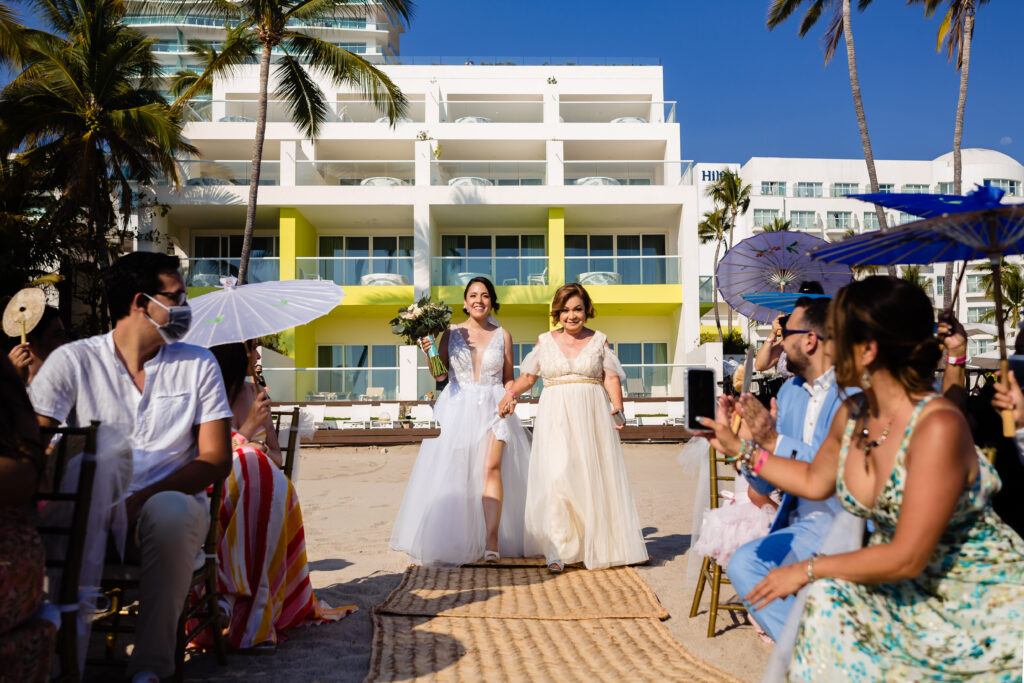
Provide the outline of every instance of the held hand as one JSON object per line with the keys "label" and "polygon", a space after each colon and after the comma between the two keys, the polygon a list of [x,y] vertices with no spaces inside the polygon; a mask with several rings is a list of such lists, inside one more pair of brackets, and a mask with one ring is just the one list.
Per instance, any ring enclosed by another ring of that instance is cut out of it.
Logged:
{"label": "held hand", "polygon": [[513,395],[506,393],[499,403],[498,410],[498,417],[503,418],[512,414],[514,411],[517,403]]}
{"label": "held hand", "polygon": [[731,457],[735,457],[739,455],[742,446],[741,437],[732,432],[731,425],[734,412],[734,403],[732,397],[723,396],[719,398],[715,421],[704,417],[698,417],[698,422],[711,432],[702,434],[707,437],[714,448],[722,454]]}
{"label": "held hand", "polygon": [[752,440],[768,450],[773,450],[778,436],[775,427],[775,419],[759,400],[750,393],[746,393],[740,397],[738,411],[743,418],[743,422],[749,429]]}
{"label": "held hand", "polygon": [[622,407],[616,408],[611,409],[611,414],[613,417],[613,428],[618,431],[621,431],[625,425],[614,422],[614,417],[616,413],[622,411]]}
{"label": "held hand", "polygon": [[991,404],[996,411],[1009,410],[1013,412],[1016,429],[1024,428],[1024,395],[1017,381],[1015,374],[1011,371],[1008,375],[1009,386],[1007,388],[1001,381],[995,384],[995,392]]}
{"label": "held hand", "polygon": [[781,313],[773,320],[772,324],[771,331],[768,338],[770,342],[771,341],[780,336],[782,332],[782,326],[781,321],[784,316],[785,315]]}
{"label": "held hand", "polygon": [[251,435],[256,433],[270,419],[271,405],[271,401],[266,391],[258,389],[255,395],[245,422],[239,431],[246,435]]}
{"label": "held hand", "polygon": [[767,576],[756,585],[746,597],[747,602],[755,609],[761,609],[776,599],[781,599],[796,593],[801,588],[808,583],[806,562],[798,562],[771,570]]}
{"label": "held hand", "polygon": [[423,337],[419,339],[419,344],[424,353],[429,353],[432,341],[430,337]]}
{"label": "held hand", "polygon": [[21,378],[23,382],[28,380],[29,372],[29,368],[31,364],[31,357],[28,342],[18,345],[12,348],[8,355],[9,359]]}

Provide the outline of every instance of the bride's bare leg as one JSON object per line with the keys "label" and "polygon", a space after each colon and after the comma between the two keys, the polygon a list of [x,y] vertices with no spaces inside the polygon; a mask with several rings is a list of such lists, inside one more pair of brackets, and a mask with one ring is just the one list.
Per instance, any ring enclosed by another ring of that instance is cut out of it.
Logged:
{"label": "bride's bare leg", "polygon": [[492,436],[485,464],[485,478],[482,501],[485,520],[486,532],[485,549],[494,551],[498,551],[498,533],[502,508],[503,490],[501,478],[501,462],[505,443],[496,439]]}

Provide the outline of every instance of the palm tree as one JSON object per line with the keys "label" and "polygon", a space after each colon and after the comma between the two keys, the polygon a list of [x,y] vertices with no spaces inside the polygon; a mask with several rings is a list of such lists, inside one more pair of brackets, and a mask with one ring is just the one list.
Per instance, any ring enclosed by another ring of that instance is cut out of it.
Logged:
{"label": "palm tree", "polygon": [[[1011,330],[1017,327],[1022,319],[1022,308],[1024,308],[1024,271],[1020,265],[1007,263],[1004,262],[1001,269],[1001,278],[1003,301],[1004,322]],[[991,297],[994,292],[994,278],[991,265],[985,263],[984,267],[988,272],[982,276],[981,281],[987,295]],[[982,314],[982,321],[990,321],[995,322],[995,312],[994,308]]]}
{"label": "palm tree", "polygon": [[792,227],[791,221],[780,217],[775,217],[771,224],[761,227],[763,232],[790,231]]}
{"label": "palm tree", "polygon": [[407,99],[389,77],[360,56],[301,30],[300,26],[358,12],[364,14],[366,4],[381,4],[390,17],[409,22],[414,4],[408,0],[199,0],[192,7],[193,13],[222,18],[228,28],[224,46],[219,54],[213,54],[204,71],[187,87],[181,88],[175,106],[180,106],[197,94],[209,90],[215,76],[230,73],[259,53],[259,90],[247,212],[238,277],[245,284],[254,228],[266,124],[271,62],[275,62],[275,94],[287,102],[292,119],[304,135],[314,140],[329,116],[328,101],[313,76],[326,74],[336,86],[354,86],[394,123],[406,111]]}
{"label": "palm tree", "polygon": [[[122,231],[127,230],[135,183],[147,184],[161,177],[178,184],[177,155],[196,152],[182,137],[180,126],[158,89],[159,68],[151,49],[154,40],[123,24],[124,6],[120,0],[35,0],[36,9],[55,33],[36,32],[28,35],[22,47],[24,67],[0,94],[0,154],[45,176],[59,198],[44,219],[57,225],[79,227],[78,243],[62,246],[69,259],[61,268],[90,270],[84,280],[94,279],[95,269],[109,261],[113,253],[107,237],[122,217]],[[94,308],[94,327],[103,328],[107,323],[102,294],[84,299]]]}
{"label": "palm tree", "polygon": [[[953,194],[962,194],[962,160],[961,149],[964,115],[970,64],[970,57],[976,7],[987,4],[990,0],[910,0],[914,3],[924,4],[926,18],[931,18],[940,5],[946,4],[947,8],[937,34],[936,51],[940,50],[945,42],[948,60],[952,60],[953,56],[957,57],[956,68],[960,73],[958,97],[954,126],[953,151]],[[953,278],[954,264],[948,264],[945,270],[943,295],[945,308],[950,308],[952,304]]]}
{"label": "palm tree", "polygon": [[[727,208],[719,207],[714,210],[705,213],[698,225],[698,239],[701,244],[715,243],[716,247],[714,259],[714,263],[717,269],[721,247],[727,242],[730,224],[726,215]],[[724,338],[718,305],[718,290],[716,278],[712,275],[713,299],[713,308],[720,342],[724,342]]]}
{"label": "palm tree", "polygon": [[[715,201],[716,206],[720,205],[728,214],[728,248],[732,248],[734,240],[734,231],[737,224],[738,215],[745,214],[749,208],[751,199],[751,185],[743,183],[743,180],[738,172],[727,169],[721,172],[717,180],[706,188],[706,194]],[[730,307],[728,321],[729,332],[732,336],[733,324],[733,311]]]}
{"label": "palm tree", "polygon": [[[802,19],[798,33],[801,38],[807,34],[823,13],[830,10],[831,15],[824,39],[824,61],[827,66],[833,57],[841,39],[845,37],[845,42],[849,75],[856,116],[866,163],[871,193],[878,193],[878,184],[875,165],[861,93],[857,69],[851,18],[851,0],[812,0]],[[769,30],[776,28],[803,4],[803,0],[772,0],[769,6],[767,25]],[[887,225],[883,208],[876,204],[876,212],[880,229],[885,229]],[[862,11],[870,4],[871,0],[859,0],[858,9]],[[896,277],[896,271],[894,266],[888,266],[889,276]]]}
{"label": "palm tree", "polygon": [[20,22],[20,18],[17,13],[10,8],[4,3],[0,3],[0,65],[10,63],[18,63],[21,59],[25,33],[25,29]]}
{"label": "palm tree", "polygon": [[923,289],[927,287],[929,283],[928,279],[922,273],[922,269],[920,265],[904,265],[902,269],[901,279],[917,285]]}

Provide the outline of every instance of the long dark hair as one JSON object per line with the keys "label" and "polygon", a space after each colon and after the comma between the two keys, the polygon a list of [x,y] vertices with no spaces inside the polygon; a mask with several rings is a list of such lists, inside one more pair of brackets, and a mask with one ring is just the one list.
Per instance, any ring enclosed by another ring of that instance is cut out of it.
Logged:
{"label": "long dark hair", "polygon": [[239,342],[228,344],[218,345],[210,348],[220,367],[229,401],[233,402],[238,396],[243,387],[246,378],[249,373],[249,351],[246,343]]}
{"label": "long dark hair", "polygon": [[875,364],[887,370],[904,388],[908,394],[929,392],[932,388],[936,368],[942,353],[941,344],[934,335],[934,315],[931,301],[919,286],[905,280],[886,276],[872,276],[845,286],[838,292],[829,309],[829,323],[833,340],[833,354],[837,382],[842,386],[859,386],[860,380],[855,368],[853,345],[874,340],[879,345]]}
{"label": "long dark hair", "polygon": [[[468,294],[468,290],[473,284],[478,282],[484,285],[490,298],[493,312],[497,313],[500,307],[496,292],[493,283],[486,277],[480,275],[469,280],[464,290],[464,301]],[[468,315],[468,311],[463,305],[463,312]]]}

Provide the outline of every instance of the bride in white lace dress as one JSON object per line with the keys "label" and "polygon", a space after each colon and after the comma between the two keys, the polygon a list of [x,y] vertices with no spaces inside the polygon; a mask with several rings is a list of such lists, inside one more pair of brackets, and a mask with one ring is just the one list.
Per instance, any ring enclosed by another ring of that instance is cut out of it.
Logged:
{"label": "bride in white lace dress", "polygon": [[[557,290],[552,305],[551,318],[563,327],[539,336],[537,345],[520,364],[521,375],[511,387],[514,396],[527,390],[541,376],[545,382],[534,427],[525,518],[525,551],[528,556],[543,554],[551,571],[560,572],[566,564],[582,562],[588,570],[639,563],[648,559],[634,500],[627,477],[619,436],[612,414],[622,412],[621,380],[625,375],[604,334],[583,325],[594,314],[588,293],[580,284],[570,283]],[[506,396],[499,407],[499,415],[513,410],[511,394]]]}
{"label": "bride in white lace dress", "polygon": [[443,363],[449,368],[449,383],[434,405],[434,415],[442,430],[438,438],[423,440],[394,526],[390,545],[425,566],[457,566],[482,559],[493,562],[501,556],[523,557],[524,511],[531,439],[514,413],[499,419],[497,405],[512,382],[513,368],[511,335],[489,314],[499,309],[492,283],[481,277],[472,279],[465,290],[465,309],[470,317],[465,323],[451,326],[440,338],[439,349]]}

